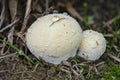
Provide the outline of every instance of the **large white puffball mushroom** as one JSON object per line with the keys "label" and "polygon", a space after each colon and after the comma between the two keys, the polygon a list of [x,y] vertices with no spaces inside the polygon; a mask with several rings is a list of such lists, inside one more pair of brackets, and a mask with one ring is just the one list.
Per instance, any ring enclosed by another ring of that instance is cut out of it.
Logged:
{"label": "large white puffball mushroom", "polygon": [[38,59],[41,58],[47,62],[50,63],[54,64],[58,64],[62,62],[60,61],[66,60],[70,57],[72,57],[76,55],[76,52],[79,46],[80,42],[79,40],[81,39],[82,35],[82,30],[80,26],[77,21],[68,15],[62,14],[50,14],[39,18],[31,25],[26,34],[26,42],[27,46],[34,56],[36,56]]}
{"label": "large white puffball mushroom", "polygon": [[79,56],[87,60],[89,60],[93,61],[99,59],[105,51],[106,47],[106,41],[103,35],[102,34],[92,30],[85,30],[87,31],[83,31],[83,35],[80,45],[78,55]]}

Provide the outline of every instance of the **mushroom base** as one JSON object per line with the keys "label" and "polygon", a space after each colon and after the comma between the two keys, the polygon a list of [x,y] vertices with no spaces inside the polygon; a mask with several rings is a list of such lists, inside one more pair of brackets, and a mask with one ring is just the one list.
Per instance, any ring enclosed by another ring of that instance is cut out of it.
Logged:
{"label": "mushroom base", "polygon": [[83,52],[85,51],[81,52],[83,51],[79,52],[78,56],[79,56],[85,59],[85,60],[92,61],[98,60],[102,55],[102,53],[100,54],[95,53],[97,54],[95,54],[91,52],[90,54],[90,50],[88,55],[88,51],[86,55],[86,53]]}
{"label": "mushroom base", "polygon": [[36,56],[39,60],[41,58],[45,61],[49,63],[55,64],[59,64],[63,61],[69,59],[67,58],[74,57],[76,55],[76,51],[70,54],[67,54],[67,55],[59,57],[60,58],[56,57],[58,58],[47,56],[49,55],[40,56],[40,54],[38,58],[38,56]]}

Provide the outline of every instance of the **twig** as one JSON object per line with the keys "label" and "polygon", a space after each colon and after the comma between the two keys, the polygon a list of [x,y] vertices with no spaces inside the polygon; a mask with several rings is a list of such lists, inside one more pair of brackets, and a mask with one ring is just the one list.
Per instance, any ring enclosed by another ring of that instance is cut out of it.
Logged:
{"label": "twig", "polygon": [[37,63],[32,71],[33,72],[35,72],[40,63]]}
{"label": "twig", "polygon": [[107,54],[110,58],[115,60],[116,61],[120,63],[120,59],[110,54]]}
{"label": "twig", "polygon": [[81,70],[80,72],[77,66],[75,66],[76,68],[76,71],[74,68],[71,64],[71,63],[67,61],[63,61],[63,63],[64,65],[69,67],[74,75],[78,78],[82,80],[85,80],[83,75]]}
{"label": "twig", "polygon": [[18,53],[16,51],[15,53],[7,54],[9,55],[0,56],[0,59],[10,57]]}
{"label": "twig", "polygon": [[71,67],[71,63],[67,61],[62,61],[62,64],[66,66]]}
{"label": "twig", "polygon": [[25,28],[26,30],[26,25],[29,18],[29,16],[31,9],[31,4],[32,0],[27,0],[26,9],[24,20],[20,33],[21,31],[21,33],[24,32]]}
{"label": "twig", "polygon": [[74,9],[70,3],[67,3],[66,6],[67,9],[70,14],[80,20],[83,21],[83,18],[79,15],[81,14],[77,14],[79,13]]}
{"label": "twig", "polygon": [[69,79],[71,80],[72,79],[71,72],[67,70],[62,67],[60,67],[60,70],[68,74],[69,75]]}
{"label": "twig", "polygon": [[80,74],[76,72],[72,67],[71,69],[75,76],[76,75],[78,77],[80,77]]}
{"label": "twig", "polygon": [[89,78],[90,76],[90,74],[93,68],[93,66],[89,66],[88,74],[87,74],[86,78]]}
{"label": "twig", "polygon": [[74,17],[81,21],[83,21],[83,19],[77,11],[73,8],[72,3],[68,2],[63,2],[65,3],[59,2],[58,1],[58,5],[66,8],[69,13]]}
{"label": "twig", "polygon": [[93,68],[96,74],[99,75],[100,73],[99,74],[97,67],[96,69],[96,65],[94,65]]}
{"label": "twig", "polygon": [[21,33],[23,34],[19,33],[14,34],[17,36],[17,40],[16,38],[17,41],[19,37],[25,44],[25,37],[23,36],[27,33]]}
{"label": "twig", "polygon": [[[1,56],[4,52],[5,46],[6,46],[5,43],[2,43],[2,47],[0,52]],[[6,40],[6,38],[2,39],[5,40]]]}
{"label": "twig", "polygon": [[85,80],[83,74],[81,72],[79,73],[75,70],[72,68],[71,69],[73,73],[77,78],[81,80]]}
{"label": "twig", "polygon": [[114,34],[104,34],[105,37],[114,37]]}
{"label": "twig", "polygon": [[96,63],[96,67],[97,67],[105,63],[103,60],[102,62],[101,62],[97,64]]}
{"label": "twig", "polygon": [[75,67],[78,72],[79,72],[81,80],[85,80],[84,76],[82,72],[83,72],[83,69],[80,70],[77,66]]}
{"label": "twig", "polygon": [[10,30],[10,31],[7,37],[9,42],[12,44],[13,44],[13,38],[14,32],[14,28],[13,26]]}
{"label": "twig", "polygon": [[112,31],[113,33],[113,30],[111,26],[109,25],[112,24],[108,22],[110,21],[106,22],[103,22],[103,27],[108,27],[109,31]]}
{"label": "twig", "polygon": [[7,72],[8,74],[9,70],[0,70],[0,73]]}
{"label": "twig", "polygon": [[1,28],[5,18],[5,0],[2,0],[2,6],[3,6],[0,18],[1,22],[0,20],[0,28]]}
{"label": "twig", "polygon": [[107,25],[105,26],[112,24],[116,19],[119,15],[111,19],[105,23]]}
{"label": "twig", "polygon": [[18,19],[15,20],[10,24],[0,30],[0,32],[2,32],[7,29],[14,25],[15,24],[20,20]]}
{"label": "twig", "polygon": [[69,74],[70,74],[70,71],[67,70],[62,67],[60,67],[60,70]]}
{"label": "twig", "polygon": [[110,25],[117,19],[119,15],[115,17],[106,22],[103,22],[103,27],[108,27],[111,32],[112,30],[113,34],[114,32],[111,26]]}
{"label": "twig", "polygon": [[89,63],[91,63],[91,61],[87,61],[77,64],[73,65],[73,67],[77,66],[81,66],[85,65]]}
{"label": "twig", "polygon": [[15,17],[16,17],[18,4],[18,0],[10,0],[9,2],[8,0],[10,13],[12,20],[10,21],[14,21]]}
{"label": "twig", "polygon": [[45,0],[45,4],[46,10],[47,12],[49,5],[49,1],[47,0]]}

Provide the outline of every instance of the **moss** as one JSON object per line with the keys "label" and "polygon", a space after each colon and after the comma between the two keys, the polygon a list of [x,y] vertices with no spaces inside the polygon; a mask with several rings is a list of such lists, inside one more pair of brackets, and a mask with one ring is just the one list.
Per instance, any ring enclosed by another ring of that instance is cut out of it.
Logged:
{"label": "moss", "polygon": [[110,66],[108,66],[102,70],[102,72],[103,74],[102,73],[103,77],[107,80],[119,80],[120,78],[120,66],[116,64]]}
{"label": "moss", "polygon": [[91,75],[89,79],[90,80],[94,80],[94,75]]}

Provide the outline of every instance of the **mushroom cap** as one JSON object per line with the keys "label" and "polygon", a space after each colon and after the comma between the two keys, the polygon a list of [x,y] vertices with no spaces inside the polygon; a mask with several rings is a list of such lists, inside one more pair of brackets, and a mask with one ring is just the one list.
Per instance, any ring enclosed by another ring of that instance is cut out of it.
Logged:
{"label": "mushroom cap", "polygon": [[39,59],[40,58],[41,58],[47,62],[55,64],[58,64],[62,62],[60,61],[66,60],[70,57],[72,57],[76,55],[76,52],[79,46],[80,42],[79,40],[81,39],[82,35],[82,30],[80,26],[76,20],[68,15],[62,14],[50,14],[39,18],[31,25],[26,34],[26,43],[28,48],[32,53],[33,55]]}
{"label": "mushroom cap", "polygon": [[92,30],[86,30],[84,31],[83,32],[83,36],[81,41],[80,44],[78,55],[79,56],[87,60],[92,60],[93,61],[99,59],[105,51],[106,47],[106,41],[103,35],[102,34]]}

